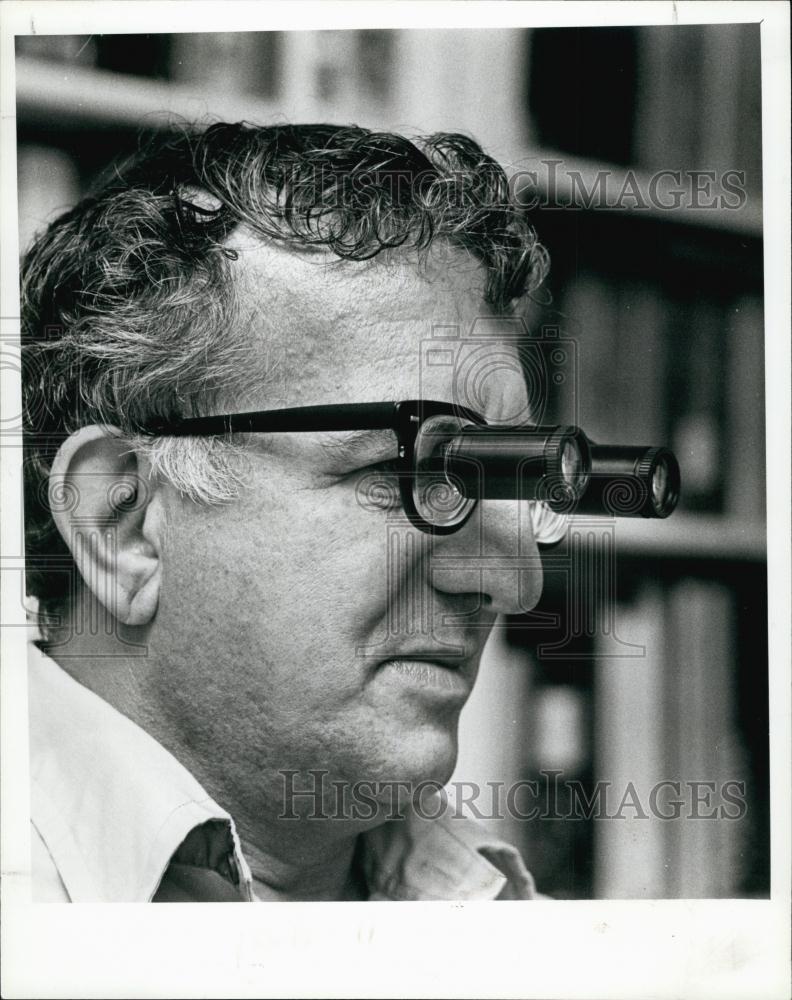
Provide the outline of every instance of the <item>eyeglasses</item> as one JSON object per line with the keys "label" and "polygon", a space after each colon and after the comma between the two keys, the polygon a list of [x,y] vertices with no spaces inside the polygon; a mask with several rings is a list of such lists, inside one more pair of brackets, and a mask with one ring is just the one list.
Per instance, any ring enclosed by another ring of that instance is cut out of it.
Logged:
{"label": "eyeglasses", "polygon": [[567,528],[567,513],[582,496],[589,482],[590,454],[586,436],[575,427],[503,427],[489,425],[481,415],[453,404],[426,400],[408,400],[399,402],[322,405],[151,422],[143,429],[149,434],[165,436],[216,436],[234,433],[286,433],[367,430],[392,430],[397,437],[398,457],[393,464],[403,512],[414,527],[433,535],[447,535],[458,531],[471,516],[479,499],[514,499],[531,501],[530,514],[536,541],[547,546],[562,540]]}

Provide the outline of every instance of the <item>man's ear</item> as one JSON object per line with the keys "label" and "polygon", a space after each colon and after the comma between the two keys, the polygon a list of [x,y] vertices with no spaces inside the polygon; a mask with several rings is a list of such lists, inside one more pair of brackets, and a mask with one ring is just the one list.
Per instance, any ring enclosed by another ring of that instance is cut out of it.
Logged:
{"label": "man's ear", "polygon": [[151,505],[151,487],[146,468],[116,427],[92,425],[76,431],[61,446],[52,465],[49,480],[49,502],[54,522],[65,541],[84,581],[96,597],[120,623],[132,626],[146,625],[153,619],[158,605],[161,571],[157,517]]}

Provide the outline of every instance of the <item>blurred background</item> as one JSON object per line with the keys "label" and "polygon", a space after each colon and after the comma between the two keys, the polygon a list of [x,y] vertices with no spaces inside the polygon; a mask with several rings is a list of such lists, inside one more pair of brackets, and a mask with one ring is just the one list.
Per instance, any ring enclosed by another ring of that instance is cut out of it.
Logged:
{"label": "blurred background", "polygon": [[[545,557],[546,591],[535,612],[513,618],[493,637],[474,696],[463,713],[457,781],[536,782],[537,795],[525,793],[511,803],[524,813],[539,805],[539,816],[489,818],[491,798],[477,801],[486,822],[521,848],[542,892],[561,898],[765,896],[769,893],[768,729],[760,86],[759,25],[708,26],[425,31],[387,30],[17,37],[18,178],[21,250],[42,226],[83,194],[98,173],[149,136],[186,120],[333,121],[417,133],[439,130],[470,132],[520,180],[516,186],[553,261],[547,292],[532,311],[531,333],[547,377],[546,417],[580,424],[595,441],[671,445],[683,466],[683,501],[670,521],[574,522],[566,540]],[[610,786],[604,813],[584,806],[600,782]],[[730,806],[722,792],[728,781],[738,803]],[[651,808],[651,791],[666,784]]]}

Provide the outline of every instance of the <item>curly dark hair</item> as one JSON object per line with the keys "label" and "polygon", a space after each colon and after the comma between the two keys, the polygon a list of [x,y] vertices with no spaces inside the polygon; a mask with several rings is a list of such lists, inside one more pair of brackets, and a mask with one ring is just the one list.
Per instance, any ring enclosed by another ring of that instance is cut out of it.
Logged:
{"label": "curly dark hair", "polygon": [[183,130],[156,142],[113,173],[73,209],[54,221],[27,253],[22,266],[22,318],[27,584],[45,614],[58,612],[69,593],[69,553],[52,520],[46,486],[53,457],[63,440],[78,427],[93,423],[116,424],[141,446],[156,450],[154,466],[193,499],[211,501],[230,495],[222,444],[211,440],[144,441],[135,435],[148,420],[208,412],[221,387],[240,379],[246,365],[239,338],[233,335],[236,307],[227,236],[241,224],[261,237],[292,247],[322,247],[344,260],[364,261],[386,250],[423,251],[440,240],[466,250],[486,267],[485,300],[501,314],[540,284],[548,270],[547,255],[513,196],[503,169],[468,136],[441,133],[412,141],[395,134],[324,124],[253,126],[242,123]]}

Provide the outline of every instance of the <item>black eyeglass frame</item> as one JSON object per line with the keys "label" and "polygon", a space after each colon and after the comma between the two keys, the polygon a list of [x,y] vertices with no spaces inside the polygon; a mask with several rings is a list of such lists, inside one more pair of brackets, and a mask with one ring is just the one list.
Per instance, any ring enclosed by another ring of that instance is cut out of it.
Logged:
{"label": "black eyeglass frame", "polygon": [[412,399],[395,402],[320,405],[176,419],[150,422],[143,429],[145,433],[155,436],[219,436],[236,433],[286,433],[365,430],[392,430],[396,434],[398,446],[396,468],[403,510],[412,525],[427,534],[448,535],[460,530],[475,510],[478,501],[471,503],[470,508],[459,521],[449,525],[433,524],[421,516],[414,502],[415,473],[414,462],[416,438],[422,424],[427,418],[450,415],[480,426],[487,426],[486,420],[479,414],[467,408],[441,401]]}

